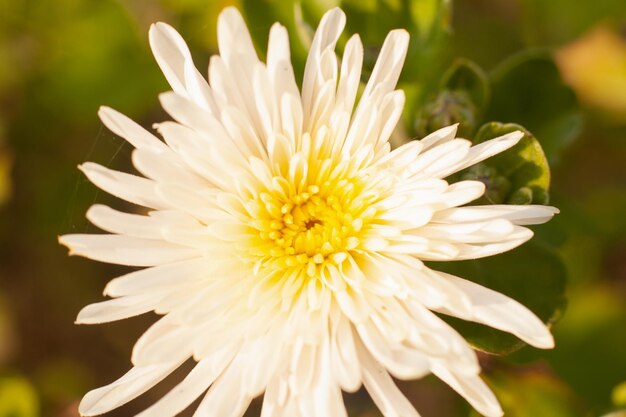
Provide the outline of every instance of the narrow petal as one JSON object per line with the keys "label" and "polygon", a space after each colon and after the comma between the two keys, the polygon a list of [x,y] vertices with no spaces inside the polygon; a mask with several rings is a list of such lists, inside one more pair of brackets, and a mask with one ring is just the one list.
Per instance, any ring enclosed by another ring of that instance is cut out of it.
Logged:
{"label": "narrow petal", "polygon": [[191,356],[192,351],[190,342],[196,333],[197,329],[192,326],[187,326],[177,322],[175,315],[169,314],[159,320],[155,323],[138,339],[133,348],[131,359],[134,366],[144,366],[166,362],[170,358],[174,358],[180,355]]}
{"label": "narrow petal", "polygon": [[454,124],[440,129],[430,134],[424,138],[419,141],[422,145],[424,150],[430,149],[434,146],[442,144],[455,138],[458,126],[458,124]]}
{"label": "narrow petal", "polygon": [[112,170],[95,163],[87,162],[78,167],[92,183],[112,195],[132,203],[146,207],[158,209],[168,207],[155,192],[155,182],[144,178],[125,173]]}
{"label": "narrow petal", "polygon": [[107,128],[117,135],[123,138],[136,148],[148,148],[164,152],[168,151],[167,146],[160,140],[142,127],[126,116],[106,106],[101,106],[98,112],[98,115]]}
{"label": "narrow petal", "polygon": [[452,303],[436,310],[440,312],[453,315],[471,321],[478,322],[497,329],[511,333],[528,343],[536,347],[545,349],[554,348],[554,340],[547,326],[530,310],[511,298],[467,280],[447,274],[436,272],[440,277],[458,288],[467,295],[472,305],[470,313],[458,311]]}
{"label": "narrow petal", "polygon": [[219,352],[215,353],[209,357],[201,360],[185,378],[185,379],[154,404],[135,417],[172,417],[183,411],[205,391],[225,369],[234,354],[229,345],[228,347]]}
{"label": "narrow petal", "polygon": [[393,90],[397,83],[402,69],[408,48],[409,40],[409,33],[405,30],[399,29],[389,32],[384,42],[371,75],[360,99],[360,103],[364,103],[378,90],[383,95]]}
{"label": "narrow petal", "polygon": [[305,125],[308,126],[311,122],[310,118],[315,100],[322,86],[329,80],[322,70],[322,60],[323,54],[327,51],[334,54],[334,49],[337,41],[345,26],[346,18],[344,13],[339,8],[335,8],[325,13],[321,20],[312,42],[311,48],[307,59],[303,78],[302,89],[302,101],[304,113]]}
{"label": "narrow petal", "polygon": [[130,237],[131,236],[100,234],[102,235],[79,234],[62,235],[58,241],[70,249],[70,255],[79,255],[97,261],[130,266],[153,266],[197,257],[202,255],[200,251],[192,248],[188,248],[159,240]]}
{"label": "narrow petal", "polygon": [[450,166],[447,170],[443,170],[438,174],[443,177],[462,170],[468,167],[476,164],[492,156],[502,152],[514,146],[523,138],[524,134],[520,131],[516,131],[482,143],[472,147],[462,162],[454,166]]}
{"label": "narrow petal", "polygon": [[199,188],[206,188],[214,186],[211,182],[196,173],[177,155],[173,152],[163,153],[146,148],[135,149],[132,154],[132,160],[133,164],[138,171],[146,177],[157,182],[166,182],[190,185]]}
{"label": "narrow petal", "polygon": [[524,225],[541,224],[550,220],[559,210],[555,207],[536,205],[487,205],[483,206],[457,207],[439,211],[432,218],[433,223],[439,223],[454,224],[494,219],[501,218],[506,219],[518,225]]}
{"label": "narrow petal", "polygon": [[111,280],[105,287],[104,294],[113,297],[119,297],[131,295],[139,295],[160,292],[165,292],[170,291],[179,286],[191,282],[200,281],[206,279],[209,275],[217,266],[218,261],[212,261],[206,258],[195,258],[192,259],[139,270]]}
{"label": "narrow petal", "polygon": [[90,207],[86,214],[87,219],[95,225],[104,230],[111,233],[128,235],[129,236],[148,239],[162,239],[161,228],[167,224],[162,219],[158,219],[154,217],[127,213],[115,210],[103,205],[97,204]]}
{"label": "narrow petal", "polygon": [[134,367],[127,373],[116,381],[106,386],[91,391],[84,396],[79,406],[79,411],[82,416],[95,416],[105,413],[130,401],[147,391],[167,376],[183,362],[172,362],[163,364],[147,366],[148,367]]}
{"label": "narrow petal", "polygon": [[142,294],[118,298],[88,305],[83,308],[79,313],[76,320],[76,324],[97,324],[115,321],[132,317],[146,313],[155,309],[159,301],[167,296],[164,294]]}
{"label": "narrow petal", "polygon": [[252,397],[246,394],[242,385],[241,373],[242,369],[240,362],[239,364],[240,357],[236,357],[226,370],[211,387],[198,407],[193,417],[242,417],[250,404]]}
{"label": "narrow petal", "polygon": [[280,101],[285,93],[298,99],[300,95],[291,62],[289,39],[286,28],[278,23],[275,23],[270,30],[267,55],[267,69],[277,97]]}
{"label": "narrow petal", "polygon": [[150,45],[157,62],[170,85],[175,92],[187,98],[188,96],[185,79],[185,60],[191,60],[191,54],[184,40],[176,30],[166,23],[158,22],[150,27],[149,35]]}
{"label": "narrow petal", "polygon": [[460,161],[464,161],[467,157],[471,144],[469,141],[462,139],[453,139],[444,143],[432,147],[419,155],[413,163],[408,167],[408,171],[414,176],[420,178],[443,178],[442,173],[446,173],[450,168],[458,165]]}
{"label": "narrow petal", "polygon": [[478,375],[458,375],[453,370],[446,367],[440,363],[435,363],[432,368],[433,373],[445,382],[462,396],[479,412],[487,417],[499,417],[504,414],[494,394],[480,378]]}
{"label": "narrow petal", "polygon": [[257,57],[256,52],[248,29],[239,11],[234,7],[226,7],[220,14],[218,18],[218,43],[220,54],[228,61],[234,55],[242,54]]}
{"label": "narrow petal", "polygon": [[376,362],[363,345],[359,344],[357,347],[360,360],[362,364],[363,384],[374,402],[384,417],[420,417],[419,413],[397,387],[383,366]]}

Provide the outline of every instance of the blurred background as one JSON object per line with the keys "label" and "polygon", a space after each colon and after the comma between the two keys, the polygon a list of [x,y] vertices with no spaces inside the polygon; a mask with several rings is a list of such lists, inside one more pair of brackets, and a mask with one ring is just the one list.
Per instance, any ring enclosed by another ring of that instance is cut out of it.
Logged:
{"label": "blurred background", "polygon": [[[562,212],[550,225],[540,226],[531,247],[504,259],[509,268],[500,274],[498,262],[483,265],[496,287],[524,302],[552,324],[557,346],[553,351],[538,351],[474,329],[464,329],[480,349],[504,355],[480,354],[486,377],[510,417],[626,416],[626,399],[626,2],[622,0],[459,0],[453,3],[436,0],[264,0],[217,1],[203,0],[0,0],[0,417],[78,416],[77,405],[84,392],[113,381],[128,370],[131,347],[155,317],[147,315],[118,323],[89,327],[72,324],[81,306],[101,300],[104,283],[127,270],[69,256],[57,243],[58,234],[95,230],[84,219],[85,210],[95,202],[122,205],[87,182],[75,167],[87,159],[121,170],[130,170],[130,146],[103,128],[95,113],[101,104],[112,106],[147,126],[167,118],[158,105],[157,94],[169,89],[149,51],[147,35],[150,23],[161,20],[174,25],[188,41],[198,66],[205,69],[210,55],[216,51],[216,18],[221,8],[232,3],[242,8],[260,51],[264,51],[269,23],[279,19],[291,30],[295,68],[301,68],[309,35],[325,9],[340,4],[348,14],[348,32],[360,32],[366,47],[366,74],[370,71],[384,34],[392,27],[406,27],[412,32],[411,49],[402,79],[408,98],[405,120],[396,137],[398,143],[459,120],[463,134],[478,141],[484,122],[518,123],[535,135],[528,149],[538,141],[545,153],[528,157],[543,173],[535,182],[520,182],[495,165],[464,174],[488,179],[491,202],[542,203],[557,205]],[[424,417],[452,417],[475,415],[455,393],[434,378],[399,383]],[[130,416],[152,402],[175,383],[181,372],[110,416]],[[345,395],[352,417],[378,416],[366,394]],[[465,275],[470,277],[483,266],[465,265]],[[552,182],[548,193],[546,160],[550,163]],[[248,415],[259,413],[257,404]]]}

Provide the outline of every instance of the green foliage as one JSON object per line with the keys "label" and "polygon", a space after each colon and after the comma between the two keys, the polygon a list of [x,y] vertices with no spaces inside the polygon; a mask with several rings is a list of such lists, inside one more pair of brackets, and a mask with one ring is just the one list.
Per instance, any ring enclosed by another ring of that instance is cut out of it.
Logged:
{"label": "green foliage", "polygon": [[548,195],[550,183],[550,171],[548,163],[541,146],[535,137],[522,126],[514,124],[502,124],[494,121],[481,126],[473,142],[478,143],[515,131],[520,131],[524,133],[524,137],[512,148],[486,160],[465,174],[463,179],[481,179],[486,177],[474,173],[484,167],[492,170],[492,174],[485,178],[492,179],[505,178],[507,183],[507,188],[495,187],[498,192],[497,196],[489,196],[490,187],[493,188],[490,182],[486,181],[488,191],[487,197],[490,203],[527,204],[548,204]]}
{"label": "green foliage", "polygon": [[[82,123],[93,116],[100,105],[105,104],[121,108],[131,114],[144,111],[148,105],[143,97],[152,96],[167,87],[147,47],[147,33],[137,36],[132,22],[120,4],[111,0],[95,2],[81,2],[57,11],[53,10],[56,5],[49,1],[40,3],[34,9],[32,18],[41,21],[51,20],[55,25],[53,30],[46,25],[37,28],[45,47],[50,49],[43,64],[44,75],[35,82],[39,87],[34,104],[56,103],[47,110],[52,119],[71,117],[74,124]],[[57,100],[69,91],[72,99]]]}
{"label": "green foliage", "polygon": [[553,59],[549,53],[540,51],[526,51],[515,55],[504,61],[491,73],[492,91],[492,99],[487,114],[487,119],[504,122],[513,121],[525,127],[537,137],[551,163],[559,159],[560,153],[580,135],[582,126],[582,118],[574,92],[568,87],[564,85]]}
{"label": "green foliage", "polygon": [[39,401],[33,386],[24,378],[17,376],[5,376],[0,378],[0,416],[7,417],[40,417],[39,406]]}
{"label": "green foliage", "polygon": [[[436,263],[433,268],[457,275],[509,296],[529,308],[546,323],[554,323],[561,315],[565,306],[565,293],[566,271],[560,257],[551,250],[532,242],[530,242],[512,251],[488,258],[458,262]],[[503,356],[511,353],[526,345],[516,337],[480,324],[467,322],[455,318],[445,317],[476,349]]]}
{"label": "green foliage", "polygon": [[442,83],[443,89],[451,91],[463,91],[467,93],[477,108],[483,110],[489,101],[490,95],[490,87],[487,75],[480,66],[473,62],[463,58],[458,58],[444,74],[442,78]]}

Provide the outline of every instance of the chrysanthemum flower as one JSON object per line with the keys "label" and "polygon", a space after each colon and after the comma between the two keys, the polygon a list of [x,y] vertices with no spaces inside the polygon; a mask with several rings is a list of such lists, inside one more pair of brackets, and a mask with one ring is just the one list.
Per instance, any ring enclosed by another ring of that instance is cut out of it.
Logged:
{"label": "chrysanthemum flower", "polygon": [[143,177],[111,170],[91,162],[79,167],[98,188],[150,211],[145,215],[124,213],[98,204],[89,209],[87,219],[110,234],[66,235],[59,240],[75,254],[100,261],[144,268],[110,281],[104,293],[114,299],[86,306],[78,315],[78,323],[104,323],[153,311],[163,316],[137,341],[132,353],[133,368],[118,380],[85,395],[79,413],[88,416],[104,413],[126,403],[157,384],[191,357],[198,363],[182,382],[140,415],[161,417],[174,416],[204,394],[195,416],[242,416],[252,399],[264,393],[262,417],[346,417],[341,391],[353,392],[363,385],[385,417],[419,416],[391,379],[416,379],[433,372],[486,416],[502,415],[497,400],[479,376],[480,369],[474,350],[434,312],[481,323],[513,334],[535,347],[553,347],[552,335],[540,319],[516,301],[464,279],[430,269],[422,261],[449,261],[479,258],[509,250],[528,240],[533,233],[522,225],[546,222],[558,210],[542,206],[467,206],[486,191],[484,184],[476,181],[446,182],[445,177],[515,145],[523,135],[517,131],[473,147],[468,140],[455,138],[456,126],[451,126],[391,151],[388,140],[403,111],[404,93],[395,89],[410,39],[405,30],[390,31],[356,108],[364,50],[357,34],[348,39],[341,62],[333,51],[346,20],[339,8],[326,12],[314,37],[299,92],[290,61],[287,31],[278,23],[271,28],[266,64],[259,60],[241,15],[231,7],[218,16],[219,55],[210,59],[208,82],[196,69],[182,37],[168,25],[159,22],[150,29],[151,49],[173,90],[160,96],[163,107],[175,119],[156,125],[165,143],[115,110],[103,107],[99,114],[105,125],[134,146],[133,163]]}

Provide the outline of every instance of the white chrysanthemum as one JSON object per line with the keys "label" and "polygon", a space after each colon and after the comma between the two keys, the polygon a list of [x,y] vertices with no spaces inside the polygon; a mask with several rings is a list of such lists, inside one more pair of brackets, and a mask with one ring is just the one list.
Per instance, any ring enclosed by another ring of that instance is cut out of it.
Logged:
{"label": "white chrysanthemum", "polygon": [[194,416],[242,416],[253,398],[264,393],[262,417],[346,417],[341,391],[354,392],[362,383],[385,416],[419,416],[391,379],[416,379],[433,372],[488,417],[502,415],[496,398],[482,381],[476,355],[462,337],[433,312],[444,313],[509,332],[539,348],[554,346],[548,328],[530,311],[510,298],[465,280],[427,268],[421,261],[474,259],[510,250],[528,240],[533,233],[522,225],[546,222],[558,210],[542,206],[463,206],[484,194],[484,184],[473,180],[447,184],[445,177],[515,145],[523,134],[515,132],[475,146],[455,136],[455,125],[391,151],[388,140],[402,113],[404,94],[395,89],[407,50],[408,34],[400,29],[389,33],[371,76],[355,108],[364,50],[357,34],[348,39],[341,62],[333,51],[346,21],[341,9],[330,10],[322,19],[308,55],[301,93],[297,86],[290,61],[287,31],[278,23],[271,28],[266,64],[259,61],[241,15],[230,7],[218,17],[219,54],[210,60],[208,82],[196,69],[182,37],[168,25],[158,22],[150,31],[151,48],[173,91],[160,95],[162,105],[176,121],[157,125],[165,143],[116,111],[103,107],[99,113],[105,125],[134,146],[133,163],[145,179],[88,162],[79,167],[94,184],[117,197],[150,209],[147,215],[128,214],[97,204],[86,213],[91,222],[111,234],[62,236],[61,241],[74,254],[109,263],[146,267],[110,281],[104,292],[114,299],[87,306],[79,314],[78,323],[103,323],[153,311],[164,316],[139,339],[132,353],[133,368],[119,380],[86,394],[80,406],[81,415],[99,415],[130,401],[158,383],[192,356],[198,363],[181,383],[139,416],[168,417],[178,413],[207,391]]}

